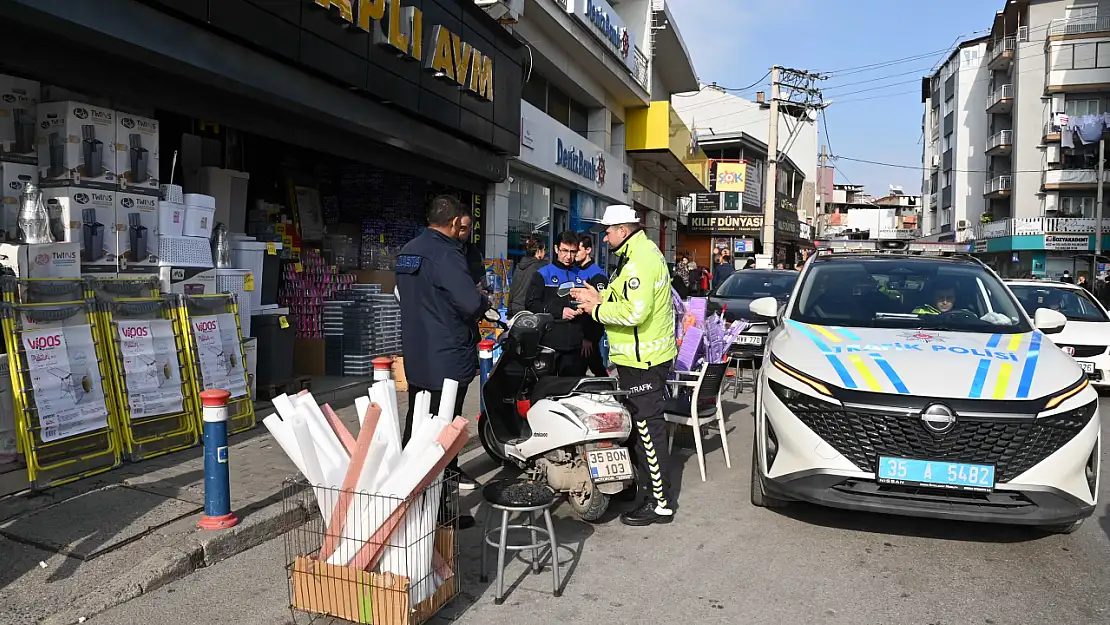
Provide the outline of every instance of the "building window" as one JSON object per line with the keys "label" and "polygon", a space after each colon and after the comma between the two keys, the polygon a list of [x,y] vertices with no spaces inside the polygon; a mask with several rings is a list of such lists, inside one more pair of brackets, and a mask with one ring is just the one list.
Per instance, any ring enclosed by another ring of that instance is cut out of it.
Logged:
{"label": "building window", "polygon": [[530,238],[538,239],[546,244],[550,242],[551,198],[551,189],[526,178],[514,170],[510,187],[508,209],[508,248],[510,256],[519,258],[524,252],[525,242]]}
{"label": "building window", "polygon": [[1050,49],[1049,65],[1052,70],[1089,69],[1100,68],[1110,68],[1110,41],[1100,43],[1082,43],[1054,44]]}
{"label": "building window", "polygon": [[570,127],[570,117],[571,101],[569,96],[556,87],[549,85],[548,90],[548,107],[546,113],[551,117],[565,126]]}
{"label": "building window", "polygon": [[547,82],[545,78],[537,73],[533,72],[522,88],[522,99],[542,111],[546,111],[547,105]]}
{"label": "building window", "polygon": [[1094,99],[1086,99],[1084,100],[1067,100],[1065,103],[1065,112],[1070,117],[1079,117],[1085,115],[1095,115],[1100,113],[1100,100]]}
{"label": "building window", "polygon": [[589,129],[589,111],[584,105],[572,100],[570,102],[568,127],[575,132],[584,138],[588,139]]}
{"label": "building window", "polygon": [[1059,209],[1056,216],[1061,217],[1093,217],[1095,212],[1096,197],[1061,197],[1059,201]]}

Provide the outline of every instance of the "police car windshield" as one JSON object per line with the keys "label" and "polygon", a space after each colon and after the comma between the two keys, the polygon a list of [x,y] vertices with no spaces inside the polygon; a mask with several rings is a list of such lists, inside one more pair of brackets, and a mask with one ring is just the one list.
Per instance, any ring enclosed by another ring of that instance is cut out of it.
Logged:
{"label": "police car windshield", "polygon": [[818,259],[804,276],[791,315],[794,320],[813,324],[881,328],[912,328],[969,332],[1020,333],[1032,331],[1029,322],[1003,284],[977,263],[926,257],[832,256]]}
{"label": "police car windshield", "polygon": [[1038,308],[1049,308],[1064,314],[1069,321],[1106,322],[1108,318],[1105,312],[1086,290],[1046,285],[1025,285],[1011,284],[1010,288],[1028,314],[1032,317]]}

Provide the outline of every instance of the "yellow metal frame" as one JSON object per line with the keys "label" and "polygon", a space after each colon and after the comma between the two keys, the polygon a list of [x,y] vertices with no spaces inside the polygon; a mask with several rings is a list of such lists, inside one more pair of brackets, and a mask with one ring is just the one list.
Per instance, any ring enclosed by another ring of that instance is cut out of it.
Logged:
{"label": "yellow metal frame", "polygon": [[[99,324],[100,320],[91,299],[66,301],[16,304],[6,300],[3,304],[2,327],[10,365],[17,424],[32,489],[39,490],[67,483],[108,471],[121,465],[122,458],[115,402],[111,391],[112,377]],[[21,315],[62,311],[68,308],[77,309],[69,317],[84,313],[84,321],[90,328],[101,379],[107,422],[104,428],[52,442],[44,442],[38,434],[41,428],[33,398],[27,363],[20,336],[24,331]],[[4,300],[14,299],[18,290],[5,288]]]}
{"label": "yellow metal frame", "polygon": [[[127,460],[138,461],[195,446],[199,440],[198,424],[194,416],[199,409],[197,402],[197,387],[192,377],[188,359],[190,353],[185,329],[177,312],[179,306],[176,296],[132,297],[107,300],[98,292],[99,314],[103,316],[104,342],[109,351],[113,374],[112,379],[119,420],[119,430]],[[117,323],[124,318],[140,320],[166,320],[172,323],[183,401],[183,411],[131,419],[131,409]]]}
{"label": "yellow metal frame", "polygon": [[[256,423],[255,413],[245,366],[246,360],[236,295],[226,294],[182,295],[177,309],[181,325],[189,346],[188,366],[190,367],[190,378],[194,381],[197,397],[203,388],[203,380],[199,367],[199,354],[192,330],[191,317],[198,316],[220,314],[233,314],[236,324],[236,332],[239,338],[239,355],[243,368],[247,394],[238,398],[234,397],[228,402],[228,432],[232,434],[246,431],[255,427]],[[194,415],[198,429],[202,427],[201,422],[201,412],[199,406]]]}

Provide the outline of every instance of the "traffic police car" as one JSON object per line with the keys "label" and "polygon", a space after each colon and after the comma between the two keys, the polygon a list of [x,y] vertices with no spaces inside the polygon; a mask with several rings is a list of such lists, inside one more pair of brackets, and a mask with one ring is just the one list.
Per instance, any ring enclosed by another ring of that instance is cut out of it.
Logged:
{"label": "traffic police car", "polygon": [[1076,362],[1045,336],[1061,332],[1067,319],[1057,311],[1038,308],[1031,319],[999,277],[973,257],[956,254],[967,245],[829,240],[807,264],[786,306],[770,297],[751,303],[750,310],[774,324],[761,368],[757,393],[751,500],[757,506],[778,507],[794,500],[847,509],[957,520],[1024,524],[1064,533],[1073,531],[1093,512],[1098,491],[1100,432],[1097,394]]}

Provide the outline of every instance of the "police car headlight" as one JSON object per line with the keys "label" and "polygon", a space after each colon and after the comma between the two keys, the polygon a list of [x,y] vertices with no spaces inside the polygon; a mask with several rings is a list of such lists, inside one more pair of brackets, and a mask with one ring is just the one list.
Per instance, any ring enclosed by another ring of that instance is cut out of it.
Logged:
{"label": "police car headlight", "polygon": [[[832,398],[833,396],[828,387],[822,383],[787,365],[772,355],[772,363],[776,368],[797,380],[805,384],[822,395]],[[786,391],[797,393],[786,387],[781,387]]]}
{"label": "police car headlight", "polygon": [[1064,390],[1048,399],[1045,405],[1045,410],[1049,410],[1054,408],[1064,401],[1085,389],[1089,384],[1089,379],[1085,376]]}

